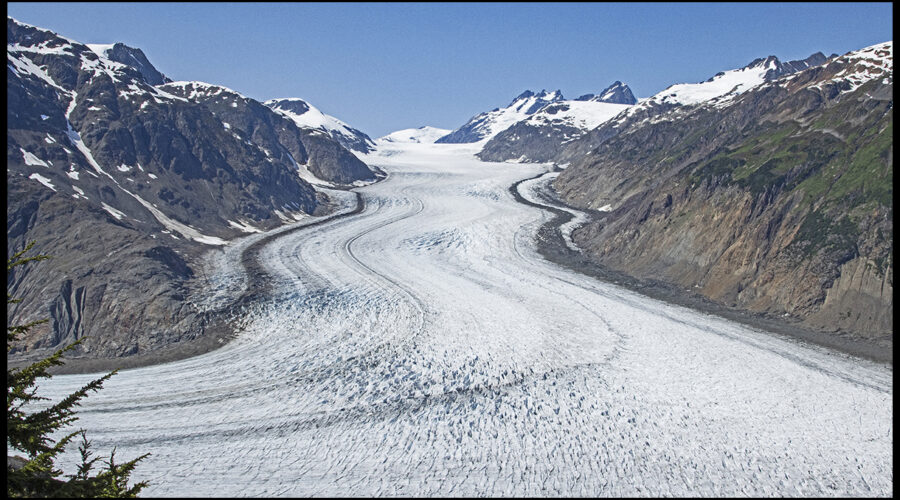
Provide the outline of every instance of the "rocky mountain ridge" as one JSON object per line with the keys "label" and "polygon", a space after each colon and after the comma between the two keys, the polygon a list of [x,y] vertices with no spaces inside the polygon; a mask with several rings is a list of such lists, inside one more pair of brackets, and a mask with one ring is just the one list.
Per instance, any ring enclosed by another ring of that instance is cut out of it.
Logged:
{"label": "rocky mountain ridge", "polygon": [[632,105],[637,101],[626,84],[616,81],[599,94],[585,94],[574,100],[566,100],[559,90],[551,92],[544,90],[537,93],[527,90],[514,99],[507,107],[476,115],[460,128],[438,139],[435,143],[492,143],[499,134],[508,139],[516,134],[509,130],[525,122],[549,123],[558,129],[558,135],[568,139],[584,130],[594,127],[610,117],[610,112],[622,110],[614,106]]}
{"label": "rocky mountain ridge", "polygon": [[571,205],[607,213],[575,231],[573,238],[596,262],[636,277],[658,279],[693,291],[718,303],[819,329],[889,342],[892,337],[892,42],[826,59],[819,53],[804,61],[779,66],[772,58],[759,59],[739,71],[724,72],[701,84],[679,84],[629,109],[559,150],[550,161],[569,165],[554,182],[555,190]]}
{"label": "rocky mountain ridge", "polygon": [[615,104],[619,104],[632,105],[637,103],[637,99],[633,94],[628,86],[619,81],[615,81],[614,83],[597,95],[593,94],[586,94],[574,99],[577,101],[586,101],[603,102]]}

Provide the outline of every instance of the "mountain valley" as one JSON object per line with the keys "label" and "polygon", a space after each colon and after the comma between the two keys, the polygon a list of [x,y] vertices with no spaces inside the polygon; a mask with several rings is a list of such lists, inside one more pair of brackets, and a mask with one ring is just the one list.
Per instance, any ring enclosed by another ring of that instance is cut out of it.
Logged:
{"label": "mountain valley", "polygon": [[[83,44],[8,16],[8,256],[37,240],[35,251],[53,257],[8,271],[8,294],[25,300],[8,306],[8,325],[49,318],[7,351],[11,369],[33,362],[76,340],[84,340],[40,387],[39,411],[113,368],[122,370],[78,408],[79,423],[97,449],[128,457],[151,453],[134,471],[152,496],[891,496],[893,492],[892,381],[892,42],[785,62],[772,55],[640,99],[620,80],[570,100],[559,90],[525,90],[504,107],[476,114],[455,130],[426,125],[372,136],[296,96],[259,100],[217,83],[173,80],[152,65],[153,54],[123,43]],[[58,464],[73,474],[80,458],[69,449]]]}

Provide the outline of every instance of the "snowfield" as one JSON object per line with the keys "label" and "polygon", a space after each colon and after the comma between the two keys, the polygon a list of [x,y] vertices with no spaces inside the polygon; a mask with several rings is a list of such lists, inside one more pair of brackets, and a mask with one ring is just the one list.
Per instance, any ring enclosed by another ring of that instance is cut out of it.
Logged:
{"label": "snowfield", "polygon": [[[549,264],[535,250],[535,232],[551,214],[516,202],[507,190],[514,182],[549,171],[548,165],[479,162],[473,145],[383,143],[365,159],[389,172],[386,181],[356,189],[366,201],[363,212],[275,237],[260,253],[275,291],[269,302],[246,315],[239,337],[215,352],[177,362],[121,372],[82,404],[78,413],[97,454],[107,454],[116,445],[119,461],[151,452],[132,478],[150,481],[146,496],[852,496],[893,496],[892,368],[813,347],[643,296]],[[211,301],[218,302],[247,284],[238,267],[241,246],[265,236],[255,233],[210,253]],[[66,375],[42,383],[42,394],[58,400],[97,375]],[[65,471],[72,472],[77,453],[73,446]]]}

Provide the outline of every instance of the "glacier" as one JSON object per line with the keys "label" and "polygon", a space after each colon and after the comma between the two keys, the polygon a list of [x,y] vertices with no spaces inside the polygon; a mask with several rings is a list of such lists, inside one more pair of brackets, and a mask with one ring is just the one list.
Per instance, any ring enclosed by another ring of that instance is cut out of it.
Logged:
{"label": "glacier", "polygon": [[[236,338],[215,351],[181,361],[122,371],[85,400],[77,414],[97,454],[107,454],[115,445],[120,462],[150,451],[131,478],[151,482],[143,494],[154,496],[893,496],[892,368],[758,330],[703,313],[654,300],[549,263],[538,255],[534,236],[551,213],[516,202],[508,189],[515,182],[551,172],[551,165],[480,162],[475,144],[382,143],[364,158],[389,174],[384,181],[354,189],[366,203],[361,213],[345,217],[311,217],[269,233],[252,234],[211,250],[207,268],[210,306],[227,301],[255,277],[240,275],[240,254],[247,245],[275,233],[258,254],[273,290],[270,298],[242,314]],[[40,384],[40,394],[56,401],[98,375],[58,375]],[[72,474],[78,452],[72,448],[60,464]],[[536,201],[535,182],[522,183],[523,196]]]}

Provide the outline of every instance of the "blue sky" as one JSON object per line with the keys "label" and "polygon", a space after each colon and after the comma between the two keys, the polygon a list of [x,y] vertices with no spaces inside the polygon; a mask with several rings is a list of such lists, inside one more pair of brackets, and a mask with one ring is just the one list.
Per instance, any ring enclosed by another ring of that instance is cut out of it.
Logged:
{"label": "blue sky", "polygon": [[259,100],[281,97],[299,97],[376,138],[395,130],[428,125],[454,130],[475,114],[506,105],[523,90],[560,89],[567,98],[598,92],[617,79],[627,83],[638,97],[648,97],[675,83],[702,81],[723,70],[742,67],[755,58],[775,55],[784,60],[804,58],[817,51],[840,54],[892,39],[892,5],[888,3],[641,3],[450,3],[444,4],[346,3],[8,3],[8,15],[84,43],[123,43],[141,48],[158,69],[174,80],[198,80],[223,85]]}

